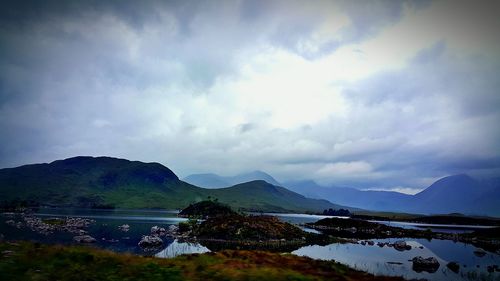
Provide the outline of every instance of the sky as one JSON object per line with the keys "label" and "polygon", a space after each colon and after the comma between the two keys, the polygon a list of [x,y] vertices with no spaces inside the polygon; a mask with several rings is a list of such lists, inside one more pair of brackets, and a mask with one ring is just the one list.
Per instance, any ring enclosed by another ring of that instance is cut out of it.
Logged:
{"label": "sky", "polygon": [[500,1],[490,1],[176,1],[49,1],[4,1],[0,10],[0,168],[53,161],[79,155],[110,156],[164,164],[180,176],[208,172],[229,175],[256,170],[266,171],[280,181],[312,179],[321,184],[415,193],[443,176],[465,173],[478,177],[500,177]]}

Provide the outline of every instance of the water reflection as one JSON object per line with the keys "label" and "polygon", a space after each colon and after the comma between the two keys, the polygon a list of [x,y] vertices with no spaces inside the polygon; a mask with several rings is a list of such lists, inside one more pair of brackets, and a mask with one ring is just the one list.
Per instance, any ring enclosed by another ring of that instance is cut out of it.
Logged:
{"label": "water reflection", "polygon": [[[500,280],[500,273],[487,273],[487,266],[500,264],[500,256],[489,252],[485,257],[478,257],[473,254],[475,247],[467,244],[445,240],[405,239],[406,243],[412,246],[412,250],[406,251],[398,251],[392,248],[386,246],[382,247],[377,246],[378,242],[386,242],[393,243],[402,239],[377,239],[374,246],[363,245],[359,244],[344,244],[336,243],[325,246],[320,246],[316,245],[303,247],[293,252],[297,255],[326,260],[335,260],[351,267],[378,275],[402,276],[409,279],[448,280],[476,280],[480,279],[493,280]],[[418,273],[412,270],[412,264],[411,259],[416,256],[429,257],[434,257],[439,261],[440,266],[437,272],[433,273],[422,272]],[[461,267],[458,275],[446,267],[446,264],[451,261],[455,261],[459,263]]]}
{"label": "water reflection", "polygon": [[179,255],[185,254],[200,253],[204,253],[209,252],[211,251],[207,248],[203,246],[198,243],[180,242],[178,240],[174,240],[174,241],[161,251],[155,254],[156,257],[163,258],[170,258],[175,257]]}

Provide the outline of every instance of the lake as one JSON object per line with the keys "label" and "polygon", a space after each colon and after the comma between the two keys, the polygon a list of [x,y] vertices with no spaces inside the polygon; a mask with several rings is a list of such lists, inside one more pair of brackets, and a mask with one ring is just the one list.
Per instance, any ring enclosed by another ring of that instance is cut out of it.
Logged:
{"label": "lake", "polygon": [[[477,248],[471,245],[446,240],[404,239],[376,239],[374,246],[355,244],[344,244],[336,243],[325,246],[312,245],[297,249],[293,254],[319,259],[334,260],[358,269],[372,273],[382,275],[402,276],[406,278],[423,278],[431,280],[500,280],[500,273],[488,273],[486,269],[488,265],[500,265],[500,255],[489,253],[482,257],[475,256],[474,252]],[[204,253],[210,250],[199,243],[189,243],[181,242],[172,238],[163,237],[164,245],[163,250],[145,251],[137,245],[143,235],[148,235],[152,226],[169,227],[187,219],[177,217],[177,211],[139,210],[100,210],[78,209],[61,209],[41,208],[36,212],[36,216],[50,218],[72,216],[92,219],[96,221],[88,227],[89,234],[97,239],[95,246],[119,252],[128,252],[137,254],[167,258],[186,253]],[[24,227],[20,229],[6,224],[6,220],[13,219],[17,222],[23,220],[19,216],[12,218],[0,215],[0,231],[7,240],[28,240],[46,243],[75,244],[72,240],[75,235],[70,233],[58,232],[47,235],[39,234]],[[416,256],[436,257],[441,265],[436,273],[418,273],[412,270],[412,264],[409,260]],[[274,215],[281,219],[292,223],[299,224],[314,222],[328,216],[323,216],[299,214],[279,214],[267,213],[267,215]],[[392,248],[385,246],[381,248],[376,245],[377,242],[392,242],[403,240],[412,246],[412,250],[400,252]],[[461,266],[459,274],[454,273],[445,266],[450,261],[457,261]],[[123,224],[127,224],[131,227],[127,233],[117,227]]]}

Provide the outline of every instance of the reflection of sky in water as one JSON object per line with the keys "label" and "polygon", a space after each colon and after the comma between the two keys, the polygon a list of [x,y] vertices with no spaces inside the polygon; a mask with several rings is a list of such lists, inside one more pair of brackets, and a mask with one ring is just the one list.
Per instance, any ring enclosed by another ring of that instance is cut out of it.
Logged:
{"label": "reflection of sky in water", "polygon": [[177,242],[179,241],[175,240],[163,250],[155,254],[156,257],[165,258],[169,258],[184,254],[195,253],[204,253],[209,252],[211,251],[207,248],[197,243]]}
{"label": "reflection of sky in water", "polygon": [[[372,246],[365,246],[358,244],[341,244],[337,243],[326,246],[307,246],[292,252],[301,256],[308,256],[312,258],[328,260],[334,260],[358,269],[376,274],[383,275],[402,276],[406,278],[423,278],[431,280],[469,280],[466,273],[468,271],[473,271],[475,275],[482,274],[490,280],[500,280],[500,273],[489,274],[486,270],[486,266],[496,264],[500,264],[500,256],[489,253],[483,258],[476,257],[473,252],[476,248],[473,246],[446,240],[435,240],[429,241],[422,239],[412,239],[405,241],[412,246],[412,250],[400,252],[393,248],[385,247],[381,248],[376,245]],[[414,256],[431,257],[436,257],[441,265],[436,273],[418,273],[412,270],[412,262],[410,261]],[[449,270],[445,265],[450,261],[456,261],[462,266],[460,274],[456,274]],[[401,239],[381,239],[374,242],[394,242]],[[401,262],[401,265],[393,264],[387,262]],[[475,267],[480,264],[480,269]],[[417,248],[423,245],[423,249]],[[465,263],[466,268],[462,267]]]}

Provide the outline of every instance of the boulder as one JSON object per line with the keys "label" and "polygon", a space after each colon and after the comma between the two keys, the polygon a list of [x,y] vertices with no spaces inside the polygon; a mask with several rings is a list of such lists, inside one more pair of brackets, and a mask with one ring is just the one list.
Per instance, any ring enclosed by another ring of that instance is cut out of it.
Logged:
{"label": "boulder", "polygon": [[395,249],[399,251],[411,250],[412,247],[409,245],[404,241],[396,241],[393,246],[394,246]]}
{"label": "boulder", "polygon": [[151,227],[151,234],[155,234],[159,233],[160,228],[159,227],[155,225],[156,226]]}
{"label": "boulder", "polygon": [[163,245],[163,241],[160,237],[156,236],[143,236],[141,240],[138,244],[140,247],[145,248],[155,248],[159,247]]}
{"label": "boulder", "polygon": [[419,273],[425,271],[430,273],[434,273],[435,272],[439,269],[440,265],[437,259],[433,257],[425,258],[418,256],[419,257],[414,257],[412,260],[413,263],[412,268],[413,270]]}
{"label": "boulder", "polygon": [[180,228],[176,225],[170,225],[167,230],[167,233],[171,235],[177,233],[179,229]]}
{"label": "boulder", "polygon": [[79,235],[74,237],[73,240],[78,243],[92,243],[96,242],[96,239],[89,235]]}
{"label": "boulder", "polygon": [[491,265],[487,266],[487,271],[490,273],[492,273],[496,271],[497,272],[499,272],[499,266],[497,265]]}
{"label": "boulder", "polygon": [[117,227],[122,231],[127,232],[130,230],[130,226],[128,224],[124,224]]}
{"label": "boulder", "polygon": [[447,267],[448,268],[455,273],[458,273],[460,269],[460,265],[456,262],[452,262],[454,261],[450,262],[446,265]]}
{"label": "boulder", "polygon": [[486,254],[486,252],[481,249],[477,249],[472,253],[478,257],[484,257]]}

